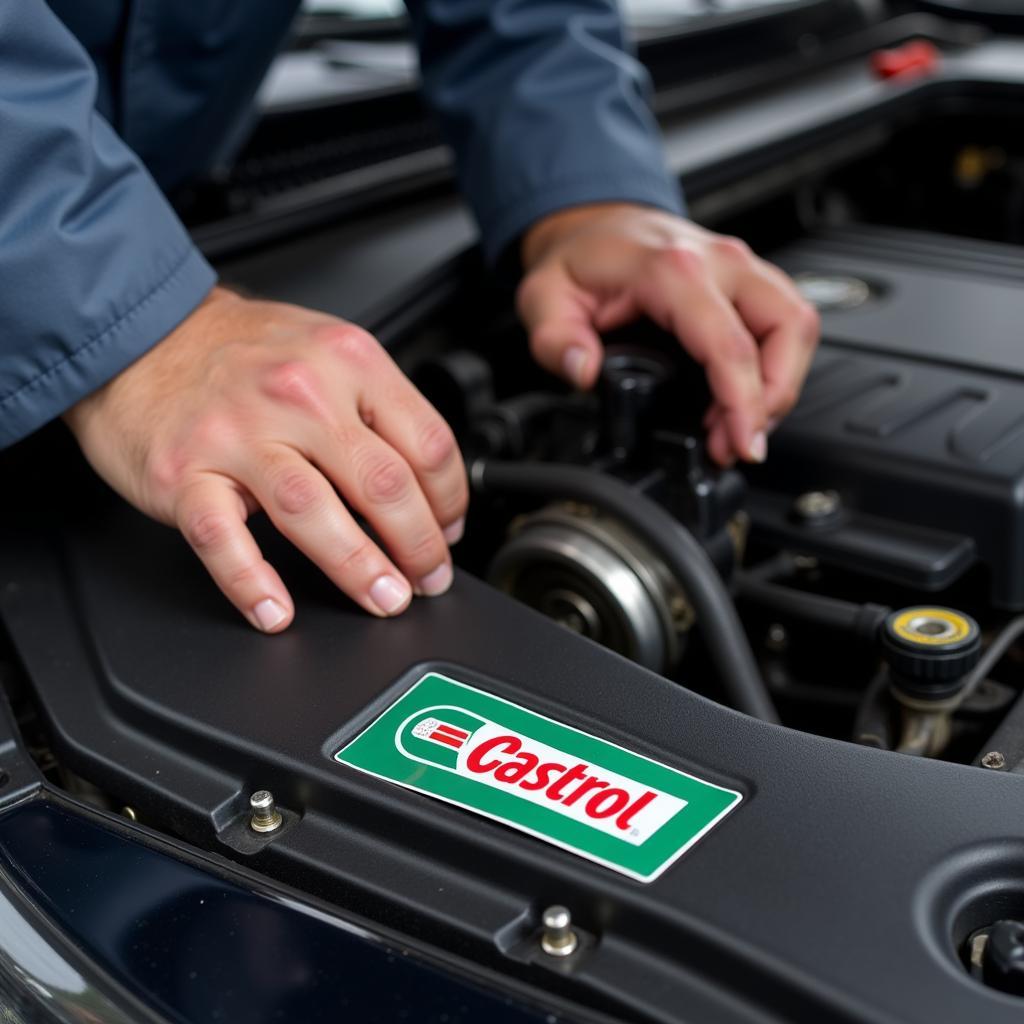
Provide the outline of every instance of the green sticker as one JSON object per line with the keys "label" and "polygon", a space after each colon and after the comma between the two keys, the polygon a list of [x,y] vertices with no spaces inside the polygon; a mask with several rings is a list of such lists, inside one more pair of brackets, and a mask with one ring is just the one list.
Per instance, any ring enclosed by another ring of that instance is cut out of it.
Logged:
{"label": "green sticker", "polygon": [[643,882],[651,882],[740,802],[741,794],[700,779],[442,675],[429,672],[335,756],[336,760],[366,773],[491,818]]}

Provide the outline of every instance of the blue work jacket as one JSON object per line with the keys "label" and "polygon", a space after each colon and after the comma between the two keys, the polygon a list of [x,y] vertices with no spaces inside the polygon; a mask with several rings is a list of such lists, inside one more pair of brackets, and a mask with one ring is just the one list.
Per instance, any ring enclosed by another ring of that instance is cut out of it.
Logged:
{"label": "blue work jacket", "polygon": [[[27,435],[109,380],[163,338],[201,302],[217,279],[163,195],[212,167],[237,128],[296,11],[294,0],[0,0],[0,448]],[[602,200],[632,201],[680,211],[678,187],[666,172],[657,131],[645,101],[646,76],[627,50],[614,0],[410,0],[407,5],[420,51],[424,93],[456,155],[459,182],[478,219],[485,250],[493,260],[535,220],[562,207]]]}

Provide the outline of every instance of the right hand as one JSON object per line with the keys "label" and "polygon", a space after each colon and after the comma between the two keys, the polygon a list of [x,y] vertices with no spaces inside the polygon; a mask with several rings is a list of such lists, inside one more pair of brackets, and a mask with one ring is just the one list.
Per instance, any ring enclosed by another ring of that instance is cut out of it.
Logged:
{"label": "right hand", "polygon": [[[449,547],[461,535],[467,503],[465,471],[454,437],[445,422],[405,377],[376,340],[360,328],[327,315],[284,304],[249,300],[217,287],[201,306],[154,348],[64,415],[95,470],[132,504],[159,521],[178,526],[225,595],[255,627],[269,633],[284,630],[294,617],[294,604],[278,573],[263,557],[245,521],[258,508],[340,588],[367,611],[385,617],[405,610],[414,592],[432,597],[447,590],[453,577]],[[365,518],[387,548],[391,558],[361,528],[346,505]]]}

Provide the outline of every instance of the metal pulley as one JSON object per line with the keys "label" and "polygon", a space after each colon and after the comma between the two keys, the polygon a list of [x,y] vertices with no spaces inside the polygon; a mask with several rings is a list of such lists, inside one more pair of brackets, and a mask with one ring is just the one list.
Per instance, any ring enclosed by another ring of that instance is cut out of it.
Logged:
{"label": "metal pulley", "polygon": [[489,582],[563,625],[655,671],[667,672],[682,655],[685,636],[693,621],[693,612],[685,595],[657,555],[632,532],[612,518],[600,514],[588,506],[568,503],[553,505],[519,519],[490,567]]}

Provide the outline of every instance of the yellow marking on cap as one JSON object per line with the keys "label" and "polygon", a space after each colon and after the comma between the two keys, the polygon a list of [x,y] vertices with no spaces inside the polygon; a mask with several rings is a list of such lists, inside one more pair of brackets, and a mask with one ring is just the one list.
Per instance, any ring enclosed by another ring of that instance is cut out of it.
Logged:
{"label": "yellow marking on cap", "polygon": [[[965,617],[945,608],[918,607],[905,610],[893,622],[891,628],[896,635],[909,642],[926,646],[942,646],[957,643],[967,638],[971,632],[971,625]],[[912,624],[923,619],[937,620],[950,626],[952,630],[935,635],[924,633],[917,628],[912,628]]]}

